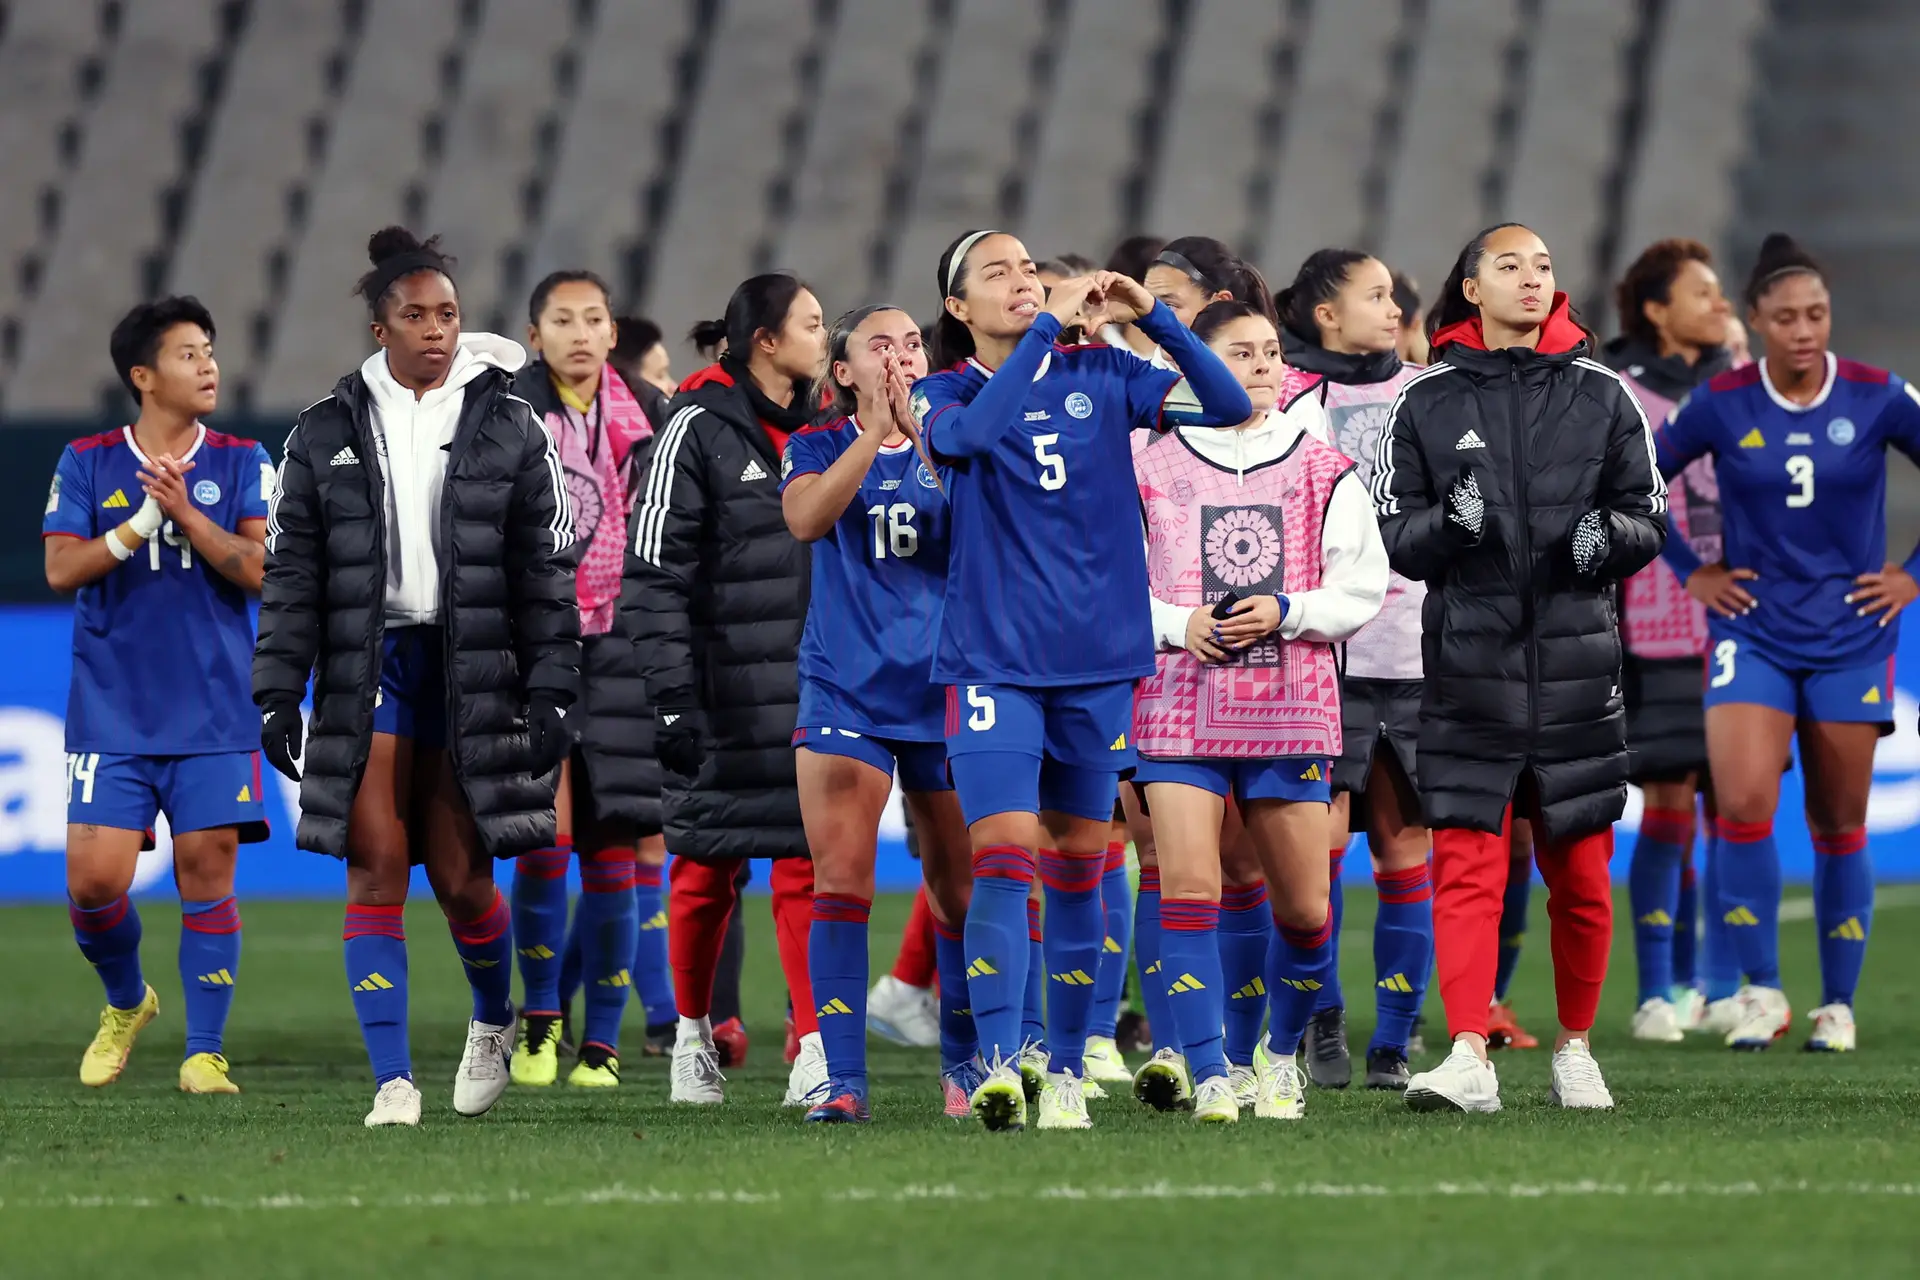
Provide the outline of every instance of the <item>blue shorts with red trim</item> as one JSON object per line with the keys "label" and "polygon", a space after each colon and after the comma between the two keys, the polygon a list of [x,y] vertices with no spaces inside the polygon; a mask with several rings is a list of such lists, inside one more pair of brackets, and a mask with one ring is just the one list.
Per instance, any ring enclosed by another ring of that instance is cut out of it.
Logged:
{"label": "blue shorts with red trim", "polygon": [[184,756],[148,756],[76,753],[67,755],[68,822],[135,831],[151,831],[157,814],[165,812],[173,834],[231,826],[240,828],[242,843],[262,842],[268,835],[259,754],[252,752]]}
{"label": "blue shorts with red trim", "polygon": [[901,788],[909,792],[935,792],[953,789],[948,777],[945,744],[940,742],[909,741],[871,736],[864,733],[831,727],[802,726],[794,730],[792,745],[820,754],[840,756],[861,761],[890,776],[897,772]]}
{"label": "blue shorts with red trim", "polygon": [[1746,704],[1766,706],[1807,721],[1838,723],[1872,723],[1883,725],[1883,734],[1892,732],[1894,705],[1894,657],[1862,665],[1832,670],[1794,669],[1773,661],[1751,645],[1726,636],[1716,641],[1706,658],[1704,704],[1708,709],[1719,705]]}
{"label": "blue shorts with red trim", "polygon": [[974,752],[1013,752],[1052,760],[1078,768],[1119,773],[1132,769],[1138,760],[1130,739],[1135,690],[1134,680],[1089,685],[1032,688],[1007,685],[949,686],[947,708],[947,751],[950,758]]}

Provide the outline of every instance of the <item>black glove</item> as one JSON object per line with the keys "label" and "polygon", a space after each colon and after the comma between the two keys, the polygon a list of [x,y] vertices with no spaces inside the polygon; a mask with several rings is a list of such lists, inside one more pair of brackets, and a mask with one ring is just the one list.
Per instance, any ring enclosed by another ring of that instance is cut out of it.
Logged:
{"label": "black glove", "polygon": [[263,756],[277,771],[292,781],[300,782],[301,776],[296,760],[302,754],[303,738],[303,725],[298,702],[280,698],[262,707],[261,747]]}
{"label": "black glove", "polygon": [[1444,503],[1448,520],[1464,531],[1476,542],[1480,539],[1484,527],[1485,505],[1478,482],[1470,467],[1463,465],[1453,483],[1445,494]]}
{"label": "black glove", "polygon": [[1585,577],[1595,576],[1610,552],[1610,537],[1606,516],[1600,511],[1589,511],[1574,522],[1569,537],[1574,567],[1578,574]]}
{"label": "black glove", "polygon": [[529,701],[526,714],[533,757],[532,774],[542,778],[556,769],[569,757],[575,737],[566,719],[567,712],[548,691],[534,690],[529,693]]}
{"label": "black glove", "polygon": [[706,759],[706,749],[703,741],[704,717],[700,711],[682,708],[660,708],[656,718],[655,755],[665,769],[688,780],[697,777]]}

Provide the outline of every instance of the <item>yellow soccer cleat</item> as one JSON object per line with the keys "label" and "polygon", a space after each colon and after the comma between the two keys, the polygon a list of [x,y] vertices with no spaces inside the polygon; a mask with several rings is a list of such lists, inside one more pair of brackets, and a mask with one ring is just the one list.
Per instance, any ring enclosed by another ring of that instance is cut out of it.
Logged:
{"label": "yellow soccer cleat", "polygon": [[1021,1073],[1011,1062],[996,1059],[995,1065],[975,1089],[970,1099],[971,1113],[990,1131],[1020,1130],[1025,1126],[1028,1104]]}
{"label": "yellow soccer cleat", "polygon": [[567,1079],[568,1086],[579,1088],[617,1088],[620,1083],[619,1059],[607,1055],[597,1066],[584,1056],[572,1070]]}
{"label": "yellow soccer cleat", "polygon": [[221,1054],[199,1053],[189,1057],[182,1062],[179,1074],[179,1090],[191,1094],[237,1094],[241,1092],[240,1087],[229,1079],[229,1063]]}
{"label": "yellow soccer cleat", "polygon": [[1195,1088],[1193,1097],[1194,1121],[1201,1124],[1236,1124],[1240,1117],[1240,1109],[1231,1080],[1227,1077],[1213,1077],[1199,1083]]}
{"label": "yellow soccer cleat", "polygon": [[[516,1086],[545,1087],[555,1084],[558,1076],[558,1049],[560,1037],[560,1020],[536,1016],[523,1020],[521,1037],[514,1050],[510,1062],[510,1078]],[[612,1083],[617,1084],[617,1075]]]}
{"label": "yellow soccer cleat", "polygon": [[148,984],[143,1000],[133,1009],[119,1009],[109,1006],[101,1013],[99,1029],[84,1054],[80,1068],[80,1080],[88,1087],[103,1087],[117,1080],[125,1066],[139,1032],[158,1015],[159,1007],[157,992]]}

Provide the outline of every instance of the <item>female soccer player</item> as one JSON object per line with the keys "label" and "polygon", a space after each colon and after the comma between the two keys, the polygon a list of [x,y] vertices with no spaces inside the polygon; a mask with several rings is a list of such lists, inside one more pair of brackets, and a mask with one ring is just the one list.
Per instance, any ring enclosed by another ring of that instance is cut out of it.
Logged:
{"label": "female soccer player", "polygon": [[577,743],[561,770],[556,797],[556,845],[519,857],[512,891],[513,926],[524,988],[521,1035],[511,1063],[514,1083],[544,1087],[556,1082],[561,1029],[563,956],[568,946],[566,877],[575,848],[580,850],[582,885],[577,931],[586,1001],[578,1061],[567,1080],[577,1087],[615,1087],[619,1084],[618,1033],[629,995],[640,989],[651,1032],[673,1022],[664,964],[644,975],[651,989],[641,989],[638,843],[647,838],[655,915],[664,846],[659,834],[659,767],[651,753],[653,723],[630,640],[614,632],[634,482],[654,428],[608,357],[616,341],[607,286],[589,271],[561,271],[543,277],[530,296],[528,340],[539,357],[514,383],[554,440],[567,482],[581,554],[575,578],[582,639],[583,701],[570,724]]}
{"label": "female soccer player", "polygon": [[1237,301],[1246,303],[1267,316],[1274,316],[1274,301],[1260,272],[1231,251],[1222,241],[1206,236],[1184,236],[1166,244],[1147,268],[1144,281],[1148,291],[1184,324],[1192,326],[1200,312],[1216,301]]}
{"label": "female soccer player", "polygon": [[[1306,429],[1323,411],[1311,396],[1279,409],[1284,364],[1274,323],[1249,303],[1219,302],[1200,312],[1193,332],[1227,363],[1249,395],[1253,413],[1233,432],[1197,427],[1136,439],[1134,464],[1146,523],[1151,606],[1161,652],[1154,677],[1142,684],[1133,717],[1139,769],[1153,823],[1161,882],[1161,976],[1193,1081],[1191,1101],[1200,1122],[1234,1122],[1239,1114],[1221,1034],[1226,1002],[1219,946],[1221,828],[1228,796],[1235,800],[1266,873],[1280,944],[1271,949],[1265,987],[1272,993],[1272,1023],[1264,1053],[1257,1049],[1256,1116],[1290,1120],[1303,1115],[1302,1081],[1294,1059],[1317,992],[1334,962],[1326,871],[1329,760],[1340,752],[1339,691],[1334,649],[1378,613],[1387,585],[1387,564],[1370,503],[1350,461]],[[1187,1081],[1158,1056],[1141,1069],[1140,1090],[1159,1106],[1182,1099]]]}
{"label": "female soccer player", "polygon": [[815,889],[808,968],[830,1075],[829,1099],[807,1113],[812,1121],[864,1122],[868,1117],[865,1041],[870,914],[878,827],[897,770],[915,822],[941,972],[942,1065],[949,1092],[967,1096],[978,1083],[961,935],[967,905],[969,849],[960,811],[946,776],[943,690],[930,682],[928,645],[945,583],[948,512],[943,482],[922,454],[907,389],[927,372],[917,323],[898,308],[875,304],[846,314],[829,330],[827,378],[834,418],[791,437],[783,466],[783,507],[793,535],[812,546],[812,590],[801,654],[801,700],[794,740],[801,806],[814,859]]}
{"label": "female soccer player", "polygon": [[[1342,752],[1332,767],[1332,853],[1330,873],[1335,910],[1334,948],[1337,956],[1342,912],[1341,869],[1350,830],[1365,830],[1379,901],[1373,936],[1377,1020],[1366,1054],[1365,1086],[1380,1089],[1405,1088],[1409,1042],[1426,990],[1432,955],[1432,886],[1428,869],[1429,837],[1421,815],[1415,781],[1422,671],[1420,614],[1426,587],[1390,571],[1381,612],[1346,642],[1341,676]],[[1362,485],[1371,484],[1380,429],[1401,389],[1418,371],[1397,354],[1403,316],[1388,267],[1370,255],[1351,249],[1323,249],[1309,256],[1277,300],[1287,361],[1296,369],[1316,377],[1310,393],[1326,410],[1333,447],[1352,460]],[[1306,1065],[1316,1084],[1345,1085],[1349,1079],[1342,1003],[1337,980],[1326,983],[1307,1032]]]}
{"label": "female soccer player", "polygon": [[1462,251],[1428,321],[1436,363],[1402,387],[1375,451],[1374,495],[1393,568],[1427,585],[1418,784],[1423,811],[1433,830],[1435,948],[1453,1050],[1438,1067],[1411,1077],[1405,1096],[1415,1110],[1494,1111],[1500,1106],[1496,1074],[1485,1056],[1512,814],[1532,814],[1538,864],[1547,882],[1561,1032],[1552,1061],[1552,1101],[1568,1108],[1611,1108],[1612,1100],[1588,1046],[1611,940],[1610,827],[1624,809],[1626,761],[1613,586],[1656,556],[1664,536],[1665,487],[1653,464],[1651,435],[1637,403],[1616,374],[1586,357],[1587,343],[1564,294],[1554,292],[1551,260],[1541,239],[1523,225],[1505,224],[1479,233]]}
{"label": "female soccer player", "polygon": [[[951,555],[932,678],[950,686],[947,719],[949,767],[971,834],[974,892],[966,927],[969,997],[991,1073],[973,1094],[973,1112],[990,1128],[1022,1127],[1027,1109],[1016,1056],[1027,971],[1026,902],[1038,866],[1047,901],[1044,952],[1051,1071],[1039,1098],[1040,1128],[1088,1127],[1081,1075],[1086,1026],[1104,933],[1099,891],[1119,775],[1135,762],[1129,736],[1134,682],[1154,669],[1143,543],[1123,515],[1137,503],[1127,433],[1174,418],[1223,425],[1242,422],[1251,412],[1246,393],[1219,360],[1135,281],[1106,272],[1060,283],[1045,303],[1030,255],[1014,236],[984,229],[960,236],[939,259],[936,276],[945,301],[936,332],[941,362],[957,364],[916,384],[913,401],[935,459],[953,466]],[[1116,323],[1133,323],[1175,358],[1186,378],[1107,346],[1055,347],[1058,332],[1098,306]],[[1078,625],[1071,601],[1103,601],[1112,612],[1096,630]]]}
{"label": "female soccer player", "polygon": [[797,666],[807,601],[808,554],[788,530],[777,485],[787,439],[810,420],[813,387],[824,366],[826,332],[819,301],[793,276],[770,272],[744,280],[729,298],[724,319],[697,326],[700,344],[726,342],[726,355],[688,379],[671,403],[633,522],[636,531],[622,603],[622,626],[634,640],[656,718],[656,754],[667,772],[662,799],[667,848],[674,854],[669,939],[679,1020],[672,1058],[671,1098],[680,1103],[717,1104],[725,1099],[711,1016],[714,980],[745,859],[768,859],[778,948],[800,1041],[784,1105],[810,1107],[827,1100],[827,1068],[806,975],[813,878],[797,792],[792,739],[799,696]]}
{"label": "female soccer player", "polygon": [[[1693,853],[1697,799],[1704,796],[1712,822],[1702,697],[1702,659],[1707,649],[1707,614],[1663,560],[1657,560],[1628,581],[1622,592],[1623,667],[1632,778],[1642,789],[1646,805],[1630,862],[1629,878],[1639,989],[1631,1030],[1635,1039],[1675,1043],[1705,1015],[1700,992],[1695,989],[1693,960],[1698,922]],[[1630,265],[1615,290],[1623,332],[1602,351],[1603,362],[1621,374],[1652,423],[1662,423],[1694,389],[1731,366],[1724,347],[1730,310],[1706,246],[1690,240],[1663,240],[1651,245]],[[1703,456],[1689,466],[1670,492],[1670,542],[1686,542],[1704,562],[1720,560],[1720,510],[1712,460]],[[1708,834],[1708,860],[1714,862],[1716,839]],[[1708,993],[1713,1000],[1732,996],[1734,989]]]}
{"label": "female soccer player", "polygon": [[310,671],[316,673],[297,844],[347,860],[346,976],[379,1088],[366,1125],[418,1124],[422,1097],[411,1080],[403,913],[411,864],[423,862],[473,989],[472,1018],[454,1088],[454,1109],[465,1116],[485,1113],[505,1090],[514,1035],[510,915],[492,877],[492,860],[552,845],[555,832],[553,775],[572,746],[566,712],[579,699],[580,655],[571,509],[555,445],[510,383],[525,357],[519,345],[491,334],[462,332],[458,293],[438,244],[393,226],[369,239],[372,268],[359,283],[380,349],[299,418],[289,438],[268,525],[268,554],[252,683],[266,759],[295,780],[302,736],[300,705]]}
{"label": "female soccer player", "polygon": [[1750,323],[1765,353],[1757,363],[1721,375],[1693,394],[1658,435],[1661,469],[1673,476],[1700,457],[1713,457],[1723,518],[1722,561],[1704,565],[1684,538],[1669,538],[1667,561],[1711,616],[1705,699],[1707,750],[1721,821],[1721,909],[1746,974],[1737,1020],[1725,1041],[1736,1049],[1764,1049],[1787,1032],[1792,1017],[1778,968],[1779,861],[1772,830],[1782,768],[1796,733],[1806,778],[1806,815],[1815,843],[1815,912],[1824,987],[1806,1048],[1839,1053],[1856,1047],[1853,1000],[1872,922],[1873,886],[1865,823],[1876,740],[1892,730],[1892,664],[1901,612],[1919,596],[1920,549],[1901,566],[1885,561],[1886,448],[1920,459],[1920,394],[1898,376],[1836,357],[1829,349],[1832,299],[1818,265],[1789,236],[1766,238],[1746,289]]}

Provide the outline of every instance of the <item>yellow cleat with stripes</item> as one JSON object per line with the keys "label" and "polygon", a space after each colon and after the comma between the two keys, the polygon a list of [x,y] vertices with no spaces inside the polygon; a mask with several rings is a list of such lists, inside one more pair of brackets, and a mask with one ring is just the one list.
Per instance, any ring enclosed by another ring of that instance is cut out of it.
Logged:
{"label": "yellow cleat with stripes", "polygon": [[560,1019],[533,1014],[523,1019],[521,1036],[510,1059],[509,1069],[512,1082],[517,1085],[532,1087],[548,1087],[556,1082],[558,1075],[558,1048],[560,1036]]}
{"label": "yellow cleat with stripes", "polygon": [[140,1003],[134,1008],[120,1009],[109,1006],[102,1012],[98,1031],[83,1055],[80,1071],[81,1083],[90,1087],[105,1087],[118,1079],[128,1060],[138,1034],[160,1012],[156,991],[149,984]]}
{"label": "yellow cleat with stripes", "polygon": [[222,1055],[213,1053],[199,1053],[186,1058],[181,1065],[179,1075],[179,1091],[191,1094],[239,1094],[241,1088],[229,1078],[229,1063]]}

